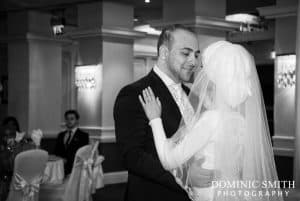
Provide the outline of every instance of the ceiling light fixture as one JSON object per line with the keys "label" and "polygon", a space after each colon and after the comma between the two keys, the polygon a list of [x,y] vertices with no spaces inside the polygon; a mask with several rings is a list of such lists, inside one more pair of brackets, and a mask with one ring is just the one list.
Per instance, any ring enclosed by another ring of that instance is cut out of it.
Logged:
{"label": "ceiling light fixture", "polygon": [[258,18],[257,16],[249,14],[243,13],[237,13],[239,14],[234,14],[228,15],[224,18],[228,21],[238,22],[254,24],[258,24],[259,19]]}
{"label": "ceiling light fixture", "polygon": [[150,3],[150,0],[145,0],[145,3]]}
{"label": "ceiling light fixture", "polygon": [[276,53],[273,49],[270,54],[271,59],[275,59],[276,57]]}
{"label": "ceiling light fixture", "polygon": [[161,31],[156,29],[152,27],[148,24],[144,25],[141,25],[134,27],[134,30],[137,31],[145,32],[150,35],[160,35]]}
{"label": "ceiling light fixture", "polygon": [[53,34],[56,35],[62,35],[64,33],[63,30],[65,26],[65,19],[60,17],[54,16],[53,18],[52,16],[50,23],[52,27]]}
{"label": "ceiling light fixture", "polygon": [[52,28],[53,34],[56,35],[62,35],[64,33],[64,29],[66,22],[64,21],[66,21],[64,17],[64,10],[59,10],[57,11],[53,11],[53,12],[52,16],[50,20],[50,24]]}
{"label": "ceiling light fixture", "polygon": [[263,31],[267,29],[267,26],[264,20],[260,17],[255,15],[244,13],[237,13],[239,14],[235,14],[227,15],[225,18],[226,21],[235,22],[236,22],[240,23],[240,27],[239,31],[243,32],[262,31]]}

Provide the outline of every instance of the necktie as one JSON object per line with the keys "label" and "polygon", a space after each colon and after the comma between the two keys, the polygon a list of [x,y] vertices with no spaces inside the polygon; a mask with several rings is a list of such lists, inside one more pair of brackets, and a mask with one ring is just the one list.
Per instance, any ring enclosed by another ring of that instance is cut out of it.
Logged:
{"label": "necktie", "polygon": [[180,83],[178,84],[170,85],[169,88],[172,95],[179,108],[182,115],[183,119],[186,123],[190,121],[192,118],[194,114],[194,111],[189,101],[187,96],[183,90]]}
{"label": "necktie", "polygon": [[68,131],[67,134],[67,138],[65,142],[65,145],[68,146],[71,140],[72,135],[72,131]]}

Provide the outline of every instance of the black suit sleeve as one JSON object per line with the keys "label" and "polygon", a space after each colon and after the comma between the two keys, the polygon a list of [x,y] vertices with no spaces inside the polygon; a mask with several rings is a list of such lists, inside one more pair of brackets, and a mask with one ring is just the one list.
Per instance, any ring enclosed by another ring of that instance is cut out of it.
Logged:
{"label": "black suit sleeve", "polygon": [[88,145],[89,143],[89,134],[85,132],[82,132],[82,139],[81,140],[82,146]]}
{"label": "black suit sleeve", "polygon": [[126,166],[128,170],[131,174],[134,174],[165,186],[173,190],[177,191],[181,189],[176,183],[173,177],[170,172],[164,170],[158,158],[154,156],[149,153],[145,152],[144,147],[144,143],[152,137],[151,129],[148,124],[148,120],[138,100],[137,93],[129,94],[121,91],[116,101],[114,109],[114,114],[116,133],[116,139]]}
{"label": "black suit sleeve", "polygon": [[62,146],[64,146],[63,141],[63,132],[62,132],[60,133],[59,133],[57,138],[56,141],[54,152],[55,155],[63,157],[62,156],[62,152],[61,154],[62,150]]}

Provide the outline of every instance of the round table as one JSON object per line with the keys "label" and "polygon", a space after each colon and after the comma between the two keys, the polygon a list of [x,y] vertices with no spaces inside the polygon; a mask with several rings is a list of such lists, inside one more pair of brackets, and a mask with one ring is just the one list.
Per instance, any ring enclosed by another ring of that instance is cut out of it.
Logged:
{"label": "round table", "polygon": [[47,184],[61,184],[63,183],[64,175],[64,163],[62,158],[52,155],[50,155],[48,161],[47,161],[44,173],[43,182]]}

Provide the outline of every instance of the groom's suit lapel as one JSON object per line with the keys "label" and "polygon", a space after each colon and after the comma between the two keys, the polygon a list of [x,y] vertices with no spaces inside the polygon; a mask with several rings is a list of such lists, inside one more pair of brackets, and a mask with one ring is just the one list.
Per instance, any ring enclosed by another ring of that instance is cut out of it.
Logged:
{"label": "groom's suit lapel", "polygon": [[158,96],[161,102],[162,106],[162,119],[164,127],[167,137],[171,137],[177,130],[180,122],[181,120],[181,114],[179,109],[172,95],[167,87],[155,72],[152,70],[149,74],[150,85],[155,95]]}

